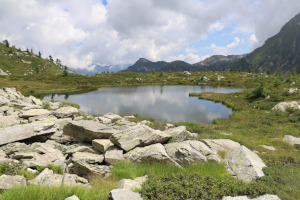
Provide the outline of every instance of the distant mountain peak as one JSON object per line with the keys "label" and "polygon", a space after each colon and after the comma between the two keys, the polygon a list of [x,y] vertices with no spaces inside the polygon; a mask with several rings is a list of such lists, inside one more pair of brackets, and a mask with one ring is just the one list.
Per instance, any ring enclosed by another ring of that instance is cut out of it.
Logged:
{"label": "distant mountain peak", "polygon": [[151,61],[144,58],[140,58],[137,62],[151,62]]}

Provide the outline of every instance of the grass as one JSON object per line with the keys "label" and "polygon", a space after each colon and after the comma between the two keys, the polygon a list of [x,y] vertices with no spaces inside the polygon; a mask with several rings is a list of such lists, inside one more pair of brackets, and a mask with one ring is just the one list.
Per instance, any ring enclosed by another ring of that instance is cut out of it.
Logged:
{"label": "grass", "polygon": [[156,163],[134,163],[126,161],[120,162],[115,164],[111,172],[115,175],[118,181],[123,178],[132,179],[143,176],[148,175],[154,175],[158,177],[168,174],[182,174],[184,175],[194,173],[198,173],[204,175],[208,175],[220,178],[221,177],[229,175],[225,169],[224,165],[216,162],[210,161],[206,163],[197,163],[193,164],[180,168],[170,164]]}
{"label": "grass", "polygon": [[106,200],[110,191],[116,187],[117,182],[112,179],[107,179],[100,177],[94,177],[91,181],[92,188],[91,189],[83,187],[69,187],[65,186],[57,187],[50,187],[39,185],[31,185],[23,187],[16,187],[10,190],[6,190],[0,195],[0,199],[3,200],[41,200],[39,199],[48,200],[61,200],[66,198],[75,194],[77,196],[82,200]]}
{"label": "grass", "polygon": [[[230,107],[235,111],[230,115],[229,119],[215,119],[213,123],[208,125],[196,123],[182,122],[176,124],[177,126],[181,125],[185,125],[189,131],[197,133],[199,138],[210,138],[214,139],[221,138],[231,139],[253,150],[259,151],[259,155],[264,161],[268,167],[265,170],[266,176],[260,179],[272,189],[273,193],[278,195],[282,199],[300,199],[300,154],[294,147],[282,141],[284,135],[292,135],[296,137],[300,137],[300,117],[296,115],[289,115],[295,111],[289,108],[287,112],[271,111],[273,106],[282,101],[291,101],[300,99],[300,93],[292,94],[287,94],[287,88],[294,87],[300,87],[299,82],[300,78],[298,74],[296,78],[296,85],[291,86],[289,81],[290,77],[281,78],[281,84],[277,84],[278,78],[265,80],[263,89],[261,84],[255,88],[232,94],[221,94],[211,93],[191,94],[197,96],[201,99],[205,99],[223,103]],[[273,152],[262,148],[261,145],[265,145],[274,146],[277,150]],[[233,133],[227,136],[219,133]],[[267,100],[265,95],[270,96]]]}

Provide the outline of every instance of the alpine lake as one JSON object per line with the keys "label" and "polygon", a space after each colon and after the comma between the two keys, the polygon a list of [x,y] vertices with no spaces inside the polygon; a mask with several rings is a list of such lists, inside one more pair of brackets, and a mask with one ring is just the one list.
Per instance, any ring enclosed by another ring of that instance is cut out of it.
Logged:
{"label": "alpine lake", "polygon": [[70,102],[80,105],[80,110],[90,114],[102,115],[108,113],[112,113],[128,115],[136,113],[140,116],[150,117],[160,121],[178,122],[182,121],[197,122],[208,124],[212,123],[213,119],[220,118],[228,118],[232,111],[233,110],[220,103],[216,103],[211,101],[198,99],[197,97],[189,97],[189,93],[215,92],[216,93],[232,93],[242,91],[242,89],[238,88],[215,87],[207,86],[198,86],[158,85],[150,85],[148,86],[136,86],[114,87],[103,87],[91,92],[86,93],[69,95],[67,94],[54,94],[43,97],[46,101],[54,100]]}

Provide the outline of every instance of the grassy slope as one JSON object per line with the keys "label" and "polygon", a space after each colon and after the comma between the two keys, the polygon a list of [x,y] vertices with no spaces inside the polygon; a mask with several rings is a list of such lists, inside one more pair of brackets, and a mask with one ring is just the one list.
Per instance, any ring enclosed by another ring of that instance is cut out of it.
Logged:
{"label": "grassy slope", "polygon": [[[262,180],[273,189],[274,193],[279,195],[283,199],[300,199],[300,153],[292,146],[282,141],[284,135],[292,135],[296,137],[300,137],[300,117],[297,113],[292,114],[285,112],[271,111],[272,107],[281,101],[300,100],[300,93],[294,94],[288,94],[285,88],[296,87],[300,87],[299,83],[300,77],[299,75],[295,86],[291,86],[284,80],[281,85],[274,87],[272,83],[267,84],[266,88],[269,92],[271,98],[267,100],[263,98],[252,99],[248,97],[252,90],[247,90],[239,93],[231,94],[221,94],[211,93],[193,94],[193,96],[197,96],[202,99],[212,100],[225,103],[236,110],[228,119],[220,119],[214,120],[214,124],[208,125],[203,125],[195,123],[178,123],[178,125],[185,124],[191,131],[199,133],[199,138],[227,138],[238,142],[253,150],[260,151],[259,155],[266,163],[268,167],[265,170],[266,176]],[[270,151],[265,149],[260,145],[267,145],[276,147],[277,151]],[[226,136],[219,133],[232,133],[232,136]]]}

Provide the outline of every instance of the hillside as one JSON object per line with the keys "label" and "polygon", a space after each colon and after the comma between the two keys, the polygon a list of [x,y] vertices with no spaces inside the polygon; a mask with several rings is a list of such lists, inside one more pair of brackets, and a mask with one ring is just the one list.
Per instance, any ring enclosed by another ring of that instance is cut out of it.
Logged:
{"label": "hillside", "polygon": [[198,63],[192,64],[187,63],[183,61],[163,62],[165,61],[152,62],[144,58],[140,58],[135,64],[129,67],[125,70],[123,71],[128,71],[140,73],[149,73],[153,71],[154,70],[157,72],[173,72],[194,71],[199,71],[212,70],[216,68],[220,70],[225,70],[231,66],[231,64],[244,57],[244,55],[233,55],[225,56],[219,55],[215,55],[213,56],[208,58]]}
{"label": "hillside", "polygon": [[55,75],[62,74],[63,70],[55,64],[54,63],[49,61],[29,52],[25,51],[21,51],[13,47],[6,47],[4,44],[0,43],[0,74],[4,75],[25,76],[31,74],[50,74]]}
{"label": "hillside", "polygon": [[272,37],[268,39],[262,47],[256,49],[251,53],[247,56],[236,63],[234,65],[235,68],[244,71],[248,70],[250,68],[256,71],[262,71],[266,72],[268,69],[272,73],[281,72],[285,74],[289,73],[293,67],[296,67],[298,74],[300,71],[300,13],[297,15],[286,24],[283,26],[279,33]]}

